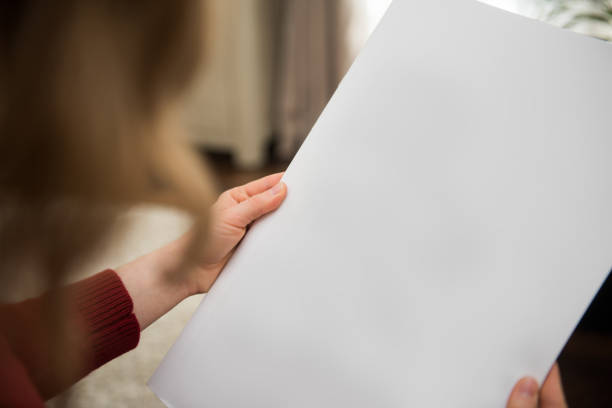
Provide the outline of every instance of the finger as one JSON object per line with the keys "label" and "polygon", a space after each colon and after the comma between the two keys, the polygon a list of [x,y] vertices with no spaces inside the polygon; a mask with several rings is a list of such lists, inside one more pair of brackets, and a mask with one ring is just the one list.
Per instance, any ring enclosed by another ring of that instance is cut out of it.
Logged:
{"label": "finger", "polygon": [[543,384],[540,394],[540,400],[541,408],[567,408],[567,403],[564,395],[560,373],[559,364],[555,364],[552,368]]}
{"label": "finger", "polygon": [[507,402],[507,408],[538,408],[538,384],[536,380],[529,377],[527,377],[520,380],[515,386]]}
{"label": "finger", "polygon": [[251,182],[245,185],[235,187],[222,193],[215,202],[214,207],[219,211],[226,209],[248,199],[252,196],[267,190],[277,184],[284,173],[273,174]]}
{"label": "finger", "polygon": [[226,221],[232,225],[240,228],[244,228],[257,219],[266,214],[278,208],[286,196],[287,188],[282,181],[268,190],[253,196],[237,205],[227,209],[224,217]]}
{"label": "finger", "polygon": [[231,196],[239,203],[248,199],[256,195],[268,190],[278,184],[284,173],[281,172],[264,177],[253,181],[241,186],[234,188],[230,190]]}

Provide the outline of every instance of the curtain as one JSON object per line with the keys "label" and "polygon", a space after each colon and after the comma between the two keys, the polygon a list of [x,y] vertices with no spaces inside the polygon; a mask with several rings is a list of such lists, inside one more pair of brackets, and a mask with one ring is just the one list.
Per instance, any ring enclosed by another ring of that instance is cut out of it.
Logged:
{"label": "curtain", "polygon": [[278,60],[279,64],[277,96],[275,100],[276,125],[278,136],[278,155],[284,159],[290,159],[298,149],[352,61],[353,55],[350,49],[349,32],[349,24],[351,13],[351,2],[347,0],[287,0],[282,3]]}

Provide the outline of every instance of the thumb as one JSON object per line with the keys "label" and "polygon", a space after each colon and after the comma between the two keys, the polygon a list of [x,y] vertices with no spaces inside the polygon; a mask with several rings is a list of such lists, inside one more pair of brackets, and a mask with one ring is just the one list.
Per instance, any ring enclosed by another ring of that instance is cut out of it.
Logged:
{"label": "thumb", "polygon": [[543,384],[540,395],[541,408],[567,408],[567,403],[564,395],[560,373],[558,364],[555,364],[548,375]]}
{"label": "thumb", "polygon": [[507,402],[507,408],[537,408],[538,404],[538,384],[536,380],[529,377],[527,377],[520,380],[515,386]]}
{"label": "thumb", "polygon": [[287,190],[285,183],[280,182],[267,190],[248,198],[237,205],[226,210],[225,221],[239,228],[246,228],[248,225],[262,216],[278,208],[286,196]]}

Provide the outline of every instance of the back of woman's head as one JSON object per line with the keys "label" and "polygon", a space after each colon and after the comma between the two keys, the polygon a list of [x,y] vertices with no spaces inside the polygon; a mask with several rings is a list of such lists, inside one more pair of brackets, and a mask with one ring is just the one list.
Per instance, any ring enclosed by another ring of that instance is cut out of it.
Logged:
{"label": "back of woman's head", "polygon": [[191,154],[177,135],[180,131],[173,114],[200,61],[203,48],[203,5],[193,0],[124,1],[120,0],[33,0],[9,1],[0,2],[0,258],[2,262],[0,285],[10,275],[5,264],[15,258],[33,258],[48,277],[60,276],[75,257],[84,254],[103,237],[118,209],[138,202],[153,202],[178,206],[196,214],[203,211],[210,197],[208,187],[196,157]]}

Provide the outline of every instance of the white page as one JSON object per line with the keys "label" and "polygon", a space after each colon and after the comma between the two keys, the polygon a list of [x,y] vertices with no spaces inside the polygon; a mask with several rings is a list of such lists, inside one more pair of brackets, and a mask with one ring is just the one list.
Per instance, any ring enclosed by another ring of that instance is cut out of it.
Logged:
{"label": "white page", "polygon": [[255,225],[149,383],[161,400],[174,407],[502,407],[515,381],[527,374],[542,380],[612,265],[612,114],[612,47],[605,43],[511,14],[471,0],[396,0],[335,94],[285,175],[290,194],[280,210]]}

